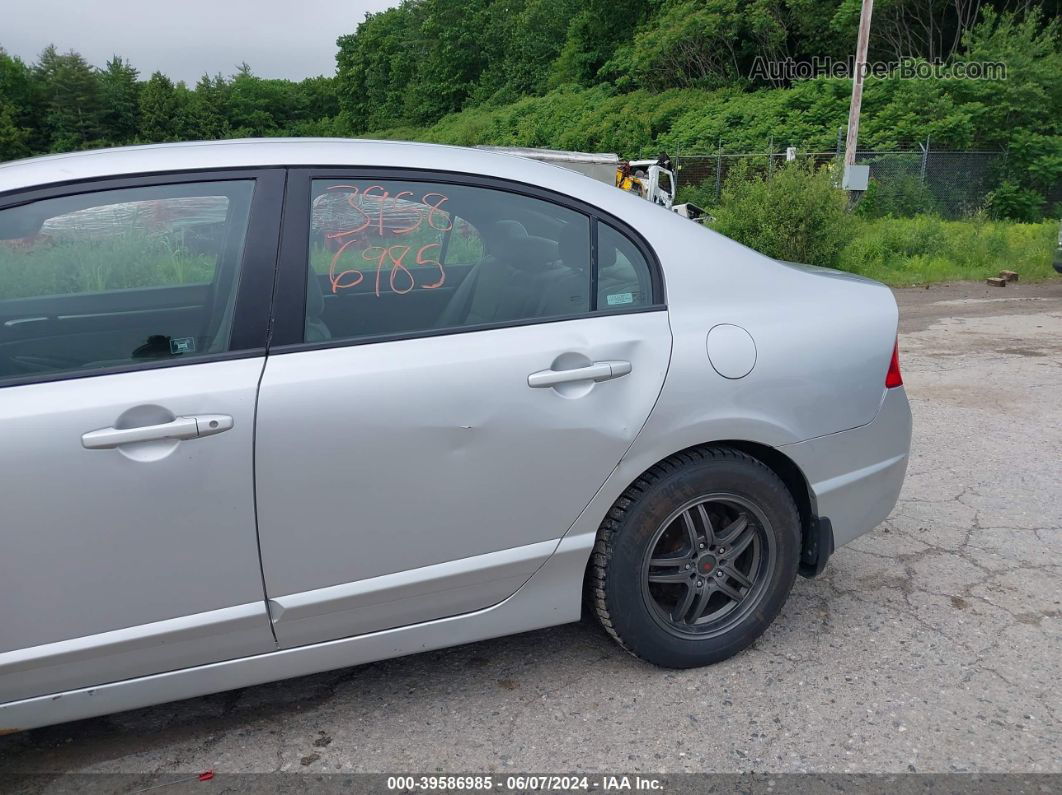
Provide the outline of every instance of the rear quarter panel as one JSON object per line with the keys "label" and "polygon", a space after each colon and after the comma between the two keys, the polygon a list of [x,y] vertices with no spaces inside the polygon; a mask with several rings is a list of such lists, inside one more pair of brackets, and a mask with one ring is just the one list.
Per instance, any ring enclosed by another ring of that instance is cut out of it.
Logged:
{"label": "rear quarter panel", "polygon": [[[855,276],[825,269],[807,269],[778,262],[676,215],[650,207],[651,230],[641,226],[663,262],[673,340],[672,360],[665,386],[652,416],[630,454],[655,459],[688,446],[721,439],[741,439],[779,446],[868,424],[878,414],[884,395],[884,380],[896,335],[897,309],[892,293],[883,285]],[[723,378],[713,368],[707,354],[707,333],[722,322],[743,327],[756,342],[756,363],[749,375],[738,379]]]}

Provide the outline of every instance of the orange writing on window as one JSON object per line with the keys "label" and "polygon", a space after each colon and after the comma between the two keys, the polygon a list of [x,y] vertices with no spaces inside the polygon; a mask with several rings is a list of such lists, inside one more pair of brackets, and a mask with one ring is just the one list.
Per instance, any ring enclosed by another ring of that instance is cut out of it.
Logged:
{"label": "orange writing on window", "polygon": [[[331,185],[328,191],[346,191],[345,203],[360,216],[353,225],[325,233],[325,239],[341,242],[331,259],[328,272],[332,293],[358,286],[364,281],[365,272],[359,267],[340,269],[340,262],[349,247],[357,243],[369,243],[367,235],[371,232],[382,238],[410,235],[422,228],[425,223],[432,230],[445,233],[453,230],[453,219],[443,207],[449,196],[435,191],[425,192],[417,202],[414,191],[404,190],[392,195],[381,185],[375,184],[364,188],[353,185]],[[430,266],[437,270],[439,276],[431,282],[418,283],[414,274],[404,262],[414,246],[404,244],[367,246],[361,253],[361,258],[375,269],[374,294],[379,298],[382,293],[382,273],[388,268],[387,286],[395,295],[405,295],[416,288],[437,289],[445,283],[445,269],[437,257],[443,244],[435,242],[422,245],[416,250],[413,265],[423,267]]]}

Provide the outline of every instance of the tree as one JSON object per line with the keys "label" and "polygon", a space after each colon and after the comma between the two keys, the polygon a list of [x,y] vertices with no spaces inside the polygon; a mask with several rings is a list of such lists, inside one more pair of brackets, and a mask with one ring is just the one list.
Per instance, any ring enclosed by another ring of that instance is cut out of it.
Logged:
{"label": "tree", "polygon": [[147,143],[186,140],[191,137],[195,129],[192,107],[191,93],[183,83],[175,84],[166,76],[156,71],[142,88],[140,95],[140,139]]}
{"label": "tree", "polygon": [[423,5],[422,14],[410,48],[406,52],[406,57],[416,57],[416,80],[405,89],[404,117],[416,122],[429,122],[461,109],[469,98],[488,63],[482,36],[490,17],[490,0],[431,0]]}
{"label": "tree", "polygon": [[415,38],[424,5],[407,0],[398,6],[378,13],[367,14],[355,33],[338,38],[336,89],[343,123],[354,132],[393,127],[406,121],[404,91],[415,81],[419,54],[415,48]]}
{"label": "tree", "polygon": [[630,39],[635,29],[648,18],[651,7],[649,0],[585,0],[579,12],[572,18],[562,50],[552,69],[551,81],[553,85],[572,83],[587,85],[597,82],[598,72],[615,54],[618,48]]}
{"label": "tree", "polygon": [[10,104],[0,101],[0,162],[29,156],[31,152],[29,145],[30,130],[18,125],[15,110]]}
{"label": "tree", "polygon": [[[981,18],[982,14],[1012,14],[1041,13],[1039,6],[1045,6],[1047,18],[1059,13],[1057,0],[964,0],[877,0],[874,7],[870,51],[871,60],[895,61],[904,58],[922,58],[931,62],[947,62],[961,52],[965,35]],[[829,26],[836,31],[846,29],[855,30],[858,24],[861,0],[841,0]]]}
{"label": "tree", "polygon": [[972,123],[990,143],[1006,145],[1008,151],[1005,173],[1006,183],[992,200],[992,211],[1001,216],[1037,219],[1046,209],[1047,196],[1062,182],[1062,64],[1062,21],[1057,16],[1045,21],[1037,9],[1020,15],[985,9],[979,23],[968,31],[964,39],[964,53],[956,60],[969,63],[1001,62],[1007,64],[1006,80],[948,80],[948,88],[953,99],[971,110]]}
{"label": "tree", "polygon": [[10,56],[0,47],[0,161],[29,156],[33,151],[33,131],[39,124],[35,110],[40,106],[35,100],[31,71],[20,59]]}
{"label": "tree", "polygon": [[318,76],[307,78],[296,84],[294,90],[299,106],[299,114],[301,119],[309,120],[330,119],[338,115],[339,111],[339,105],[336,90],[336,81],[334,77]]}
{"label": "tree", "polygon": [[228,117],[229,84],[220,73],[212,77],[205,74],[199,80],[193,93],[192,104],[192,113],[195,138],[202,140],[215,140],[227,137],[231,134]]}
{"label": "tree", "polygon": [[[751,8],[760,3],[740,3],[736,0],[682,0],[667,5],[646,24],[639,29],[631,42],[620,49],[605,68],[621,85],[631,84],[655,90],[676,86],[713,88],[740,82],[748,75],[748,65],[756,51],[753,32],[750,28]],[[776,23],[771,30],[775,44],[785,39]]]}
{"label": "tree", "polygon": [[542,94],[547,90],[551,66],[561,52],[572,16],[579,8],[577,0],[517,0],[513,2],[492,2],[480,35],[485,63],[470,99],[474,103],[490,103],[513,102],[528,94]]}
{"label": "tree", "polygon": [[104,138],[111,144],[119,145],[131,143],[136,140],[139,129],[139,101],[140,85],[138,81],[138,72],[130,63],[116,54],[107,63],[104,69],[99,73],[100,95],[102,107],[101,125]]}
{"label": "tree", "polygon": [[244,62],[233,77],[228,88],[228,120],[234,134],[238,137],[258,137],[279,134],[287,124],[298,116],[295,106],[293,84],[288,81],[263,79],[254,75],[249,66]]}
{"label": "tree", "polygon": [[100,144],[102,108],[96,71],[80,54],[74,51],[59,55],[54,46],[49,46],[42,53],[34,71],[43,95],[44,111],[43,127],[47,144],[51,151],[69,151]]}

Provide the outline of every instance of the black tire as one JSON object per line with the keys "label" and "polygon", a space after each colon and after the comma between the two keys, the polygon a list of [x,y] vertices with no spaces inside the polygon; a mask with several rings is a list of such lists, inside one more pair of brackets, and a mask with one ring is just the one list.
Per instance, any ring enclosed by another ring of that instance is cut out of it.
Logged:
{"label": "black tire", "polygon": [[[588,570],[588,599],[602,626],[625,650],[651,663],[670,668],[696,667],[723,661],[747,647],[763,633],[781,610],[798,572],[801,529],[798,510],[786,485],[763,463],[742,452],[724,447],[704,447],[682,452],[653,467],[628,488],[616,502],[600,527]],[[728,538],[738,539],[729,551],[722,543]],[[738,547],[738,557],[730,560],[724,556]]]}

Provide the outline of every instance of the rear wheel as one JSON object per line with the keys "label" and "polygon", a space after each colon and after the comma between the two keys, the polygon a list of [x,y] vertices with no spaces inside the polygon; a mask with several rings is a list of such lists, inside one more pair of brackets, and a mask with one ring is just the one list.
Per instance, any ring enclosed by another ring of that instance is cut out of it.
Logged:
{"label": "rear wheel", "polygon": [[652,468],[619,498],[600,529],[589,569],[589,597],[602,626],[628,651],[648,661],[675,669],[720,662],[745,648],[763,633],[779,612],[793,584],[799,563],[800,519],[793,498],[781,480],[760,461],[730,448],[707,447],[681,453]]}

